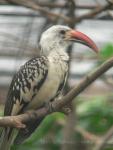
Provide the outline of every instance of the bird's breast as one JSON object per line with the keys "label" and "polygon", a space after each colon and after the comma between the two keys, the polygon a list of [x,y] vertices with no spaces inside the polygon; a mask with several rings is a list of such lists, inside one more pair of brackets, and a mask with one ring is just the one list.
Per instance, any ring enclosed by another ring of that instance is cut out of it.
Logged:
{"label": "bird's breast", "polygon": [[49,66],[48,73],[47,77],[45,81],[39,90],[36,95],[30,103],[27,108],[28,109],[36,109],[45,103],[46,103],[55,97],[57,93],[59,86],[63,80],[64,82],[65,80],[65,75],[67,71],[68,67],[66,63],[56,62],[58,63],[54,62],[50,62]]}

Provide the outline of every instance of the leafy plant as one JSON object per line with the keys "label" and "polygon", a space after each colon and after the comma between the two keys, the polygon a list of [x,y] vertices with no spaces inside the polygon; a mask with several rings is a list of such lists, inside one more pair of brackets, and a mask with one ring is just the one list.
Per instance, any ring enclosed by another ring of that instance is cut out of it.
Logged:
{"label": "leafy plant", "polygon": [[102,48],[100,52],[100,56],[102,60],[105,60],[113,56],[113,44],[108,43],[107,45]]}
{"label": "leafy plant", "polygon": [[109,102],[107,97],[99,96],[101,97],[96,96],[95,98],[90,98],[92,99],[82,102],[83,103],[79,106],[78,110],[79,118],[79,122],[80,126],[81,126],[87,130],[88,130],[96,134],[102,134],[106,132],[113,124],[113,107],[111,102]]}

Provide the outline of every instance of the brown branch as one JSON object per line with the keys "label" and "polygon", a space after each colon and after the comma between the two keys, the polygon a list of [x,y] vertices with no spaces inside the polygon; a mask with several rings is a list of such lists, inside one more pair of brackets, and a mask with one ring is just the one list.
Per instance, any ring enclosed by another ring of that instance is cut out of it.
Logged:
{"label": "brown branch", "polygon": [[[62,2],[63,3],[58,2],[60,3],[56,2],[49,2],[43,1],[45,2],[38,1],[36,1],[34,2],[42,7],[47,7],[52,9],[57,8],[67,9],[68,7],[68,5]],[[78,9],[93,9],[97,8],[97,5],[93,4],[91,5],[90,3],[89,5],[87,4],[82,5],[84,4],[77,4],[76,7]],[[0,0],[0,5],[7,5],[12,3],[8,2],[8,0]],[[16,5],[15,3],[14,5]]]}
{"label": "brown branch", "polygon": [[107,10],[113,8],[113,3],[108,2],[105,6],[98,7],[98,6],[90,12],[83,15],[75,18],[71,18],[64,15],[55,13],[47,10],[47,9],[44,8],[46,7],[42,7],[35,2],[27,0],[18,0],[20,1],[16,0],[6,0],[9,2],[20,5],[24,6],[28,8],[30,8],[36,11],[38,11],[44,15],[44,16],[49,17],[47,18],[54,22],[56,20],[59,18],[63,20],[65,22],[69,24],[77,23],[83,20],[84,19],[89,19],[94,17],[102,12]]}
{"label": "brown branch", "polygon": [[[43,1],[45,2],[41,1],[43,2],[39,1],[36,1],[34,2],[42,7],[47,7],[52,9],[57,8],[67,9],[68,8],[68,4],[67,6],[64,2],[59,3],[61,2],[57,3],[59,2],[49,2]],[[76,7],[78,9],[93,9],[97,8],[97,5],[93,4],[91,5],[89,4],[90,5],[86,4],[82,5],[84,4],[77,4]],[[0,0],[0,5],[7,5],[12,3],[8,2],[8,0]],[[14,5],[16,5],[15,3]]]}
{"label": "brown branch", "polygon": [[106,144],[109,139],[113,136],[113,125],[101,139],[100,137],[100,139],[97,143],[93,150],[102,150]]}
{"label": "brown branch", "polygon": [[81,134],[84,138],[85,140],[89,140],[93,143],[97,143],[97,141],[101,140],[99,139],[101,138],[87,131],[79,126],[78,126],[74,129]]}
{"label": "brown branch", "polygon": [[101,6],[100,8],[100,6],[96,8],[92,11],[81,16],[75,19],[74,21],[78,22],[77,23],[84,19],[89,19],[94,17],[102,12],[107,10],[113,7],[113,4],[107,3],[109,4],[104,5],[106,6]]}
{"label": "brown branch", "polygon": [[25,128],[25,124],[29,119],[31,121],[37,118],[39,118],[45,116],[50,113],[49,109],[47,107],[43,107],[45,108],[42,108],[36,111],[30,111],[20,115],[16,116],[6,116],[0,117],[0,126],[3,127],[8,127],[6,126],[10,127],[21,128]]}
{"label": "brown branch", "polygon": [[[60,111],[62,107],[63,107],[68,104],[76,97],[85,89],[93,82],[104,73],[113,66],[113,56],[112,58],[108,60],[96,69],[95,71],[91,73],[82,80],[76,88],[76,86],[70,90],[66,96],[64,96],[61,100],[57,100],[51,103],[53,109],[52,112],[50,110],[48,107],[44,107],[38,110],[30,112],[16,116],[12,116],[0,117],[0,126],[7,126],[14,127],[18,128],[25,127],[25,122],[27,122],[29,120],[35,119],[40,117],[45,116],[53,112],[58,111]],[[17,124],[19,121],[20,123],[17,126]]]}
{"label": "brown branch", "polygon": [[67,104],[71,101],[73,100],[73,98],[77,97],[81,92],[99,77],[109,69],[113,66],[113,57],[111,58],[104,63],[100,66],[93,72],[88,75],[81,81],[77,87],[76,86],[69,91],[68,94],[61,99],[60,102],[56,101],[53,103],[54,109],[58,110],[62,108],[63,106]]}
{"label": "brown branch", "polygon": [[72,20],[70,18],[61,14],[58,14],[51,12],[44,8],[35,3],[35,2],[27,0],[18,0],[20,1],[16,0],[7,0],[10,2],[20,5],[24,6],[28,8],[30,8],[36,11],[38,11],[43,14],[43,15],[47,17],[52,21],[54,21],[59,18],[63,19],[65,22],[69,22]]}

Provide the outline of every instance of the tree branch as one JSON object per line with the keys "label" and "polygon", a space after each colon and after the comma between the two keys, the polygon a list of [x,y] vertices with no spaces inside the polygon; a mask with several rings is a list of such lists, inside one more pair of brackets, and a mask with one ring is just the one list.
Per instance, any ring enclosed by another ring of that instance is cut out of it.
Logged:
{"label": "tree branch", "polygon": [[[52,8],[50,9],[58,8],[59,10],[59,8],[63,9],[67,9],[68,7],[68,5],[63,2],[50,2],[46,1],[48,2],[44,1],[34,1],[35,3],[42,7]],[[97,8],[97,5],[95,4],[79,4],[79,2],[76,6],[77,9],[93,9]],[[0,5],[7,5],[11,3],[7,0],[0,0]],[[111,0],[107,0],[108,2]],[[15,4],[13,5],[18,5],[16,4]]]}
{"label": "tree branch", "polygon": [[113,136],[113,126],[106,132],[108,133],[104,133],[106,134],[101,138],[100,139],[97,143],[93,150],[102,150],[106,144],[109,139]]}
{"label": "tree branch", "polygon": [[70,24],[77,23],[83,20],[84,19],[89,19],[94,17],[102,12],[112,8],[113,7],[113,3],[109,2],[104,6],[98,7],[98,6],[94,9],[88,13],[82,15],[78,17],[74,18],[73,17],[71,18],[61,14],[56,13],[49,11],[44,7],[42,7],[35,2],[28,0],[6,0],[9,2],[20,5],[24,6],[28,8],[30,8],[36,11],[39,11],[41,13],[53,22],[59,18],[63,20],[66,23]]}
{"label": "tree branch", "polygon": [[86,141],[87,141],[87,140],[92,142],[93,143],[98,143],[96,142],[100,140],[100,137],[97,136],[87,131],[83,128],[79,127],[81,126],[76,126],[78,127],[75,127],[75,130],[81,134],[83,136]]}
{"label": "tree branch", "polygon": [[86,76],[78,85],[79,86],[76,86],[70,90],[66,96],[64,96],[61,100],[57,100],[51,103],[53,109],[51,110],[53,111],[50,111],[49,107],[46,106],[42,108],[35,111],[27,112],[23,114],[16,116],[10,116],[0,117],[0,126],[4,126],[4,127],[8,126],[18,128],[23,128],[25,127],[25,123],[29,120],[31,121],[33,118],[33,120],[39,118],[43,116],[45,116],[53,112],[60,111],[62,108],[63,107],[70,103],[75,97],[76,97],[85,89],[93,82],[104,73],[113,66],[113,57],[112,57],[100,66],[93,72]]}
{"label": "tree branch", "polygon": [[104,6],[101,6],[100,8],[100,6],[96,8],[92,11],[81,16],[75,19],[74,21],[78,22],[77,23],[84,19],[89,19],[94,17],[102,12],[107,10],[113,7],[113,4],[109,3]]}
{"label": "tree branch", "polygon": [[49,20],[54,21],[59,18],[63,19],[65,22],[70,22],[70,18],[61,14],[54,13],[50,11],[49,11],[46,9],[40,6],[34,2],[32,1],[26,0],[28,1],[24,0],[18,0],[20,1],[16,0],[7,0],[10,2],[20,5],[24,6],[28,8],[30,8],[36,11],[38,11],[44,15],[45,16],[49,18],[47,19],[51,19]]}

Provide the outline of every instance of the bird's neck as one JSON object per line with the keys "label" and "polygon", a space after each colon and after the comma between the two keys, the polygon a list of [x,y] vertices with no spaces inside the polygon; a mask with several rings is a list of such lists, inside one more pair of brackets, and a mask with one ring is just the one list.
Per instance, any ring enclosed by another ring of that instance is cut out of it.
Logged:
{"label": "bird's neck", "polygon": [[68,57],[67,53],[63,53],[59,52],[55,51],[57,52],[51,52],[48,56],[48,58],[51,58],[57,61],[64,61],[68,62],[69,60],[69,55]]}
{"label": "bird's neck", "polygon": [[55,49],[51,50],[47,57],[50,58],[55,59],[61,61],[69,61],[69,56],[65,49],[61,48],[56,48],[58,49],[53,48]]}

